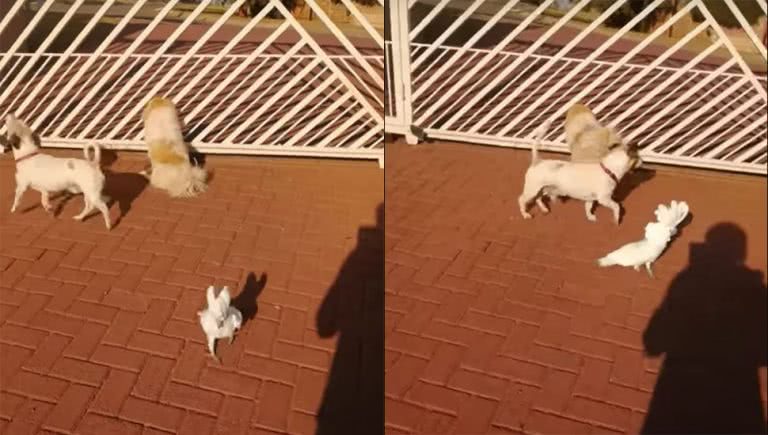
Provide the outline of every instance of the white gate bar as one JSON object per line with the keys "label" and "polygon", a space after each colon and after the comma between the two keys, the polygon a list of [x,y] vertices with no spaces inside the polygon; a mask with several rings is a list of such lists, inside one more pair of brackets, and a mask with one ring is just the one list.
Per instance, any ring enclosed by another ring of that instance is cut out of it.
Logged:
{"label": "white gate bar", "polygon": [[764,59],[768,59],[768,52],[758,36],[754,32],[752,26],[747,21],[739,9],[734,5],[732,0],[723,0],[748,36],[756,49],[757,49]]}
{"label": "white gate bar", "polygon": [[332,131],[320,142],[314,148],[325,148],[342,132],[349,128],[353,124],[359,120],[364,115],[364,111],[358,111],[340,126],[336,128]]}
{"label": "white gate bar", "polygon": [[[360,25],[364,28],[369,35],[377,44],[383,51],[384,48],[384,42],[383,37],[368,21],[360,12],[356,6],[348,0],[340,0],[344,5],[351,13],[355,18]],[[383,0],[379,0],[383,4]]]}
{"label": "white gate bar", "polygon": [[[374,119],[379,129],[383,127],[383,115],[380,110],[374,109],[362,94],[339,69],[315,40],[297,21],[279,0],[270,0],[305,41],[315,52],[319,56],[324,60],[328,67],[358,100],[363,107],[367,110],[369,115]],[[325,24],[338,38],[340,34],[337,27],[332,23],[328,24],[329,20],[324,12],[315,9],[315,13]],[[377,73],[371,76],[372,78],[379,81],[378,85],[383,88],[383,83]],[[357,57],[362,58],[352,45],[352,50],[347,50]],[[314,7],[317,7],[315,0],[304,0]],[[346,38],[340,37],[342,44],[350,45]],[[365,61],[364,65],[371,69],[369,64]]]}
{"label": "white gate bar", "polygon": [[[708,27],[708,23],[702,23],[689,32],[675,44],[665,50],[650,63],[641,69],[638,73],[628,80],[618,89],[612,92],[610,96],[595,107],[593,112],[597,112],[611,103],[617,98],[625,93],[631,87],[644,78],[659,65],[684,46],[689,42],[697,35],[702,32]],[[594,87],[618,68],[614,68],[608,70],[594,81],[579,92],[565,105],[561,105],[549,119],[556,119],[565,113],[572,104],[585,96],[594,89]],[[667,29],[665,28],[660,33],[648,36],[645,41],[652,40]],[[622,64],[625,57],[617,61],[617,65]],[[666,22],[672,22],[672,18]],[[709,51],[709,46],[705,51]]]}
{"label": "white gate bar", "polygon": [[[207,154],[258,155],[297,156],[296,149],[279,146],[250,145],[246,147],[221,144],[206,150]],[[301,156],[312,157],[333,157],[356,158],[381,158],[381,149],[338,150],[330,147],[326,148],[302,147]],[[99,140],[100,145],[128,150],[142,151],[146,152],[146,146],[143,142],[127,143],[121,140]],[[46,147],[55,148],[82,148],[82,141],[78,139],[58,138],[51,138],[46,141]]]}
{"label": "white gate bar", "polygon": [[[189,124],[200,111],[209,106],[210,102],[220,94],[223,90],[227,88],[232,81],[256,59],[290,26],[288,23],[283,23],[251,53],[248,58],[239,65],[222,81],[218,84],[214,90],[206,95],[205,98],[184,117],[184,123]],[[200,76],[196,76],[194,80],[180,93],[176,97],[179,102],[185,94],[187,89],[191,89],[193,84],[197,83]],[[297,44],[292,47],[290,51],[291,55],[296,54],[303,44]],[[204,91],[205,87],[199,89],[195,97]],[[194,98],[191,98],[188,104],[192,102]],[[255,74],[256,69],[250,73]]]}
{"label": "white gate bar", "polygon": [[[272,123],[272,127],[258,137],[254,142],[257,143],[265,143],[265,140],[271,136],[280,128],[288,127],[288,122],[318,96],[322,92],[332,84],[335,80],[334,76],[330,75],[308,95],[302,98],[302,100],[299,104],[295,104],[292,108],[279,119]],[[315,74],[310,82],[308,80],[307,85],[311,83],[317,78],[321,77],[321,74]],[[289,99],[287,97],[284,102],[287,103]],[[301,91],[296,94],[301,95]],[[234,137],[233,133],[230,137]]]}
{"label": "white gate bar", "polygon": [[[317,5],[316,0],[305,0],[313,10],[313,12],[323,23],[330,32],[334,35],[350,54],[354,56],[378,87],[383,88],[383,79],[373,69],[356,48],[343,34],[332,20],[328,17],[323,9]],[[286,19],[290,19],[297,30],[301,29],[300,33],[306,33],[306,36],[302,35],[305,39],[310,39],[314,40],[296,21],[292,14],[285,7],[280,0],[269,0],[277,3],[276,5],[284,14]],[[319,55],[326,55],[324,50],[318,45],[317,48],[313,47]],[[332,59],[325,59],[330,63],[332,63]]]}
{"label": "white gate bar", "polygon": [[[347,116],[351,112],[355,113],[349,118],[355,120],[359,119],[364,115],[364,111],[354,110],[355,106],[354,102],[339,113],[330,121],[325,122],[323,126],[313,132],[311,136],[307,137],[304,142],[307,144],[312,144],[318,137],[325,136],[325,134],[330,133],[325,131],[336,125],[343,117]],[[350,121],[350,126],[353,121]]]}
{"label": "white gate bar", "polygon": [[[225,116],[220,116],[214,119],[197,137],[204,138],[220,122],[226,119],[227,114],[233,112],[241,104],[245,103],[267,79],[273,79],[266,89],[261,94],[267,94],[286,77],[293,75],[293,79],[278,90],[268,101],[273,103],[277,101],[276,96],[281,96],[291,88],[292,84],[305,76],[305,71],[310,70],[320,63],[317,58],[304,65],[302,70],[295,72],[293,68],[302,67],[302,61],[293,62],[284,69],[277,78],[267,77],[278,72],[287,59],[282,62],[278,61],[274,64],[250,86],[238,96],[233,104],[224,109]],[[223,142],[232,142],[236,136],[246,126],[252,130],[256,130],[262,125],[264,121],[255,126],[249,125],[267,110],[278,110],[265,103],[259,105],[259,98],[255,98],[240,112],[247,113],[256,105],[260,106],[257,112],[259,115],[250,117],[244,121],[238,121],[240,114],[232,116],[223,128],[217,128],[223,132],[228,130],[237,123],[241,125],[232,133]]]}
{"label": "white gate bar", "polygon": [[119,78],[111,83],[106,91],[96,97],[92,105],[85,110],[85,114],[71,127],[71,131],[75,131],[79,129],[83,123],[88,121],[91,117],[92,112],[97,109],[99,103],[105,99],[107,95],[125,79],[130,73],[133,67],[141,62],[142,59],[129,60],[128,66],[120,75]]}
{"label": "white gate bar", "polygon": [[[136,82],[140,80],[144,75],[171,46],[205,9],[211,0],[202,0],[198,5],[184,20],[152,55],[118,92],[115,96],[111,97],[106,106],[91,121],[81,132],[77,137],[84,138],[103,117],[107,115],[110,111],[118,102],[122,100],[123,96],[131,90]],[[161,67],[154,73],[156,74],[161,71]],[[153,30],[157,26],[153,26],[148,29]],[[180,60],[178,63],[184,62]]]}
{"label": "white gate bar", "polygon": [[[101,77],[96,86],[92,87],[88,93],[76,106],[52,134],[54,136],[60,136],[62,131],[83,108],[87,103],[91,101],[100,89],[109,79],[123,64],[134,51],[141,45],[151,32],[169,11],[174,7],[178,0],[170,0],[165,6],[154,18],[151,22],[139,35],[124,52],[124,56],[118,57],[116,61],[105,75]],[[146,0],[138,0],[136,5],[140,6],[144,4]]]}
{"label": "white gate bar", "polygon": [[[755,104],[760,102],[761,99],[759,95],[755,95],[747,101],[720,118],[718,121],[711,125],[705,130],[692,139],[689,140],[672,153],[676,155],[681,155],[694,146],[700,146],[703,139],[707,137],[732,120],[736,117],[742,115],[744,111],[745,111]],[[669,148],[680,143],[680,137],[676,141],[671,144]],[[761,107],[765,107],[764,103]]]}
{"label": "white gate bar", "polygon": [[[735,93],[747,83],[749,79],[743,78],[734,83],[705,104],[699,106],[694,112],[690,114],[681,122],[675,122],[673,126],[652,142],[646,147],[649,149],[655,150],[665,141],[671,136],[687,125],[686,124],[709,110],[718,103]],[[660,125],[652,132],[649,135],[653,134],[660,130],[662,126]],[[666,126],[670,122],[667,122],[662,125]],[[747,91],[742,91],[741,96]]]}
{"label": "white gate bar", "polygon": [[[230,88],[226,95],[220,96],[219,87],[207,95],[215,95],[219,102],[213,106],[213,110],[208,110],[198,119],[194,119],[193,122],[185,123],[188,131],[193,131],[198,126],[204,123],[217,113],[220,107],[223,107],[224,103],[231,98],[241,90],[241,85],[238,84]],[[261,60],[257,66],[253,67],[243,81],[243,83],[249,83],[253,78],[257,76],[262,67],[268,63],[270,59],[266,58]],[[204,85],[193,98],[197,98],[200,93],[204,92],[206,87]],[[225,127],[221,129],[222,131],[229,127],[236,120],[232,119]],[[227,75],[227,83],[234,80],[235,76]],[[193,111],[199,111],[202,104],[198,104]],[[297,63],[288,66],[288,70],[292,70]],[[218,78],[217,74],[212,82]],[[192,104],[192,98],[188,104]],[[221,91],[225,90],[222,86]],[[142,137],[140,135],[136,137]]]}
{"label": "white gate bar", "polygon": [[[513,119],[508,127],[503,129],[498,133],[501,135],[505,134],[542,102],[553,95],[558,88],[569,81],[585,67],[627,33],[638,23],[655,9],[663,0],[656,0],[648,6],[597,48],[590,53],[583,61],[540,96],[536,100]],[[690,4],[684,8],[667,21],[654,32],[634,47],[610,68],[588,86],[590,90],[600,81],[605,79],[608,75],[617,69],[622,63],[631,58],[652,42],[655,37],[662,33],[678,19],[683,15],[683,11],[688,12]],[[604,21],[610,15],[605,15],[610,10],[606,10],[601,16],[592,23],[594,27],[590,26],[587,30],[591,31]],[[568,46],[569,50],[586,35],[579,34]],[[583,89],[580,94],[587,95]],[[506,98],[505,103],[512,99]]]}
{"label": "white gate bar", "polygon": [[[454,94],[470,80],[476,79],[477,73],[481,70],[538,16],[544,10],[551,4],[553,0],[545,0],[539,7],[528,16],[513,30],[492,50],[469,71],[460,81],[456,83],[434,104],[421,115],[415,123],[420,125],[450,98],[454,98],[457,102],[461,98],[455,98]],[[538,40],[520,55],[520,59],[531,54],[553,33],[554,25]],[[582,0],[580,3],[572,7],[571,11],[559,20],[558,23],[565,22],[578,12],[589,0]],[[508,68],[482,90],[491,89],[497,85],[505,75],[512,71]],[[477,103],[483,97],[476,94],[465,107],[471,106]],[[490,72],[489,70],[484,78],[477,81],[481,83]],[[515,62],[510,66],[516,67],[519,62]],[[465,94],[472,90],[468,90]]]}
{"label": "white gate bar", "polygon": [[363,131],[372,131],[376,132],[376,129],[372,128],[368,125],[368,120],[363,120],[360,125],[354,126],[354,128],[348,132],[349,133],[337,142],[340,144],[344,144],[348,143],[351,138],[356,136]]}
{"label": "white gate bar", "polygon": [[[729,83],[734,84],[734,80],[738,81],[740,79],[723,79],[716,84],[707,92],[692,95],[693,99],[691,100],[677,100],[673,103],[680,103],[685,101],[684,109],[696,107],[701,107],[701,105],[706,104],[707,97],[714,91],[723,92],[720,87]],[[668,116],[643,132],[646,138],[650,138],[667,127],[675,116],[674,112],[671,109],[667,112]],[[733,88],[733,92],[738,91],[738,88]],[[726,88],[726,92],[732,89],[730,88]],[[746,91],[742,91],[740,95],[743,95]],[[666,110],[667,106],[665,108],[659,110]],[[650,110],[645,112],[650,113]],[[673,114],[669,115],[670,111]]]}
{"label": "white gate bar", "polygon": [[[7,63],[29,36],[38,23],[43,17],[55,0],[46,0],[22,32],[17,36],[15,41],[0,61],[0,71],[4,68]],[[26,1],[27,0],[18,0],[3,21],[3,30],[10,20]],[[0,129],[0,133],[4,130]]]}
{"label": "white gate bar", "polygon": [[757,82],[757,75],[753,73],[751,69],[739,54],[739,52],[717,22],[708,9],[700,0],[693,0],[698,4],[701,12],[712,25],[713,29],[723,41],[728,48],[732,56],[740,66],[744,74],[763,98],[764,101],[768,101],[768,91]]}
{"label": "white gate bar", "polygon": [[475,0],[459,17],[454,20],[448,28],[444,30],[436,40],[430,44],[430,45],[421,56],[413,61],[412,65],[412,69],[415,70],[424,62],[437,47],[442,45],[448,37],[450,37],[455,30],[460,26],[483,4],[485,0]]}
{"label": "white gate bar", "polygon": [[765,142],[758,142],[758,143],[746,150],[742,152],[740,156],[733,160],[738,163],[743,163],[748,159],[752,157],[756,157],[755,152],[765,147]]}
{"label": "white gate bar", "polygon": [[[490,112],[485,116],[471,129],[470,133],[477,133],[478,129],[514,98],[522,92],[530,83],[544,75],[556,62],[560,60],[604,21],[624,4],[624,0],[616,1],[584,29],[583,29],[547,61],[547,63],[530,76]],[[583,61],[584,63],[577,66],[578,71],[590,61],[594,59],[616,40],[618,35],[623,35],[626,28],[631,28],[648,12],[644,10]],[[570,10],[566,15],[539,38],[540,46],[566,24],[585,4],[579,3]],[[476,98],[462,110],[454,114],[445,124],[449,127],[489,92],[491,88],[487,87]],[[525,54],[520,57],[497,78],[497,83],[508,74],[518,65],[527,59]],[[571,78],[575,73],[567,75]],[[654,0],[659,3],[664,0]],[[515,122],[519,121],[519,116]],[[541,101],[540,97],[537,102]]]}
{"label": "white gate bar", "polygon": [[[474,46],[481,38],[517,4],[519,0],[510,0],[466,42],[462,45],[460,50],[454,50],[452,56],[434,73],[429,75],[427,81],[421,84],[420,88],[414,92],[413,98],[416,99],[425,91],[430,88],[435,81],[444,74],[446,70],[452,66],[463,54],[467,53],[469,48]],[[453,77],[453,73],[448,79],[449,80]],[[454,70],[454,75],[458,72]]]}
{"label": "white gate bar", "polygon": [[[183,89],[178,93],[172,96],[174,103],[180,106],[184,97],[215,67],[232,51],[242,39],[250,33],[253,29],[272,9],[271,3],[268,3],[261,11],[244,26],[208,64],[191,79],[187,83]],[[228,76],[226,80],[220,83],[214,92],[210,94],[195,108],[193,112],[185,116],[184,120],[186,124],[196,115],[197,111],[201,110],[235,77],[243,70],[275,40],[285,32],[290,26],[290,24],[283,22],[243,60],[233,72]],[[231,62],[230,60],[215,77],[224,72]],[[180,107],[180,112],[183,112],[187,105]],[[194,101],[194,97],[188,101]]]}
{"label": "white gate bar", "polygon": [[[368,132],[363,135],[355,142],[351,144],[348,148],[351,149],[358,149],[362,147],[365,143],[367,141],[373,136],[382,134],[381,132],[375,128],[371,128],[368,125]],[[346,142],[341,142],[344,143]]]}
{"label": "white gate bar", "polygon": [[326,109],[317,116],[313,117],[311,121],[295,134],[291,136],[288,140],[284,142],[284,146],[294,146],[300,138],[305,138],[307,134],[315,128],[321,121],[326,119],[329,116],[343,104],[351,98],[349,94],[343,94],[335,99]]}
{"label": "white gate bar", "polygon": [[[16,90],[15,95],[9,103],[9,108],[14,107],[19,99],[26,95],[27,95],[27,91],[44,72],[49,63],[54,59],[47,56],[42,59],[42,63],[35,73],[30,77],[29,76],[23,85],[21,90]],[[31,60],[27,62],[27,66],[32,62]],[[15,110],[16,114],[19,114],[19,110]],[[19,84],[15,84],[14,88]]]}
{"label": "white gate bar", "polygon": [[[746,127],[738,129],[738,132],[729,137],[726,141],[711,150],[703,156],[706,159],[714,158],[716,155],[721,153],[750,133],[760,127],[765,127],[765,119],[757,119]],[[743,146],[742,147],[738,147],[723,157],[724,158],[728,158],[738,152]]]}
{"label": "white gate bar", "polygon": [[[765,107],[768,107],[765,104],[761,105],[753,106],[750,111],[730,125],[721,130],[715,134],[703,140],[697,150],[695,151],[696,155],[700,155],[711,145],[726,138],[734,135],[742,130],[744,122],[758,118],[762,119],[765,112]],[[733,153],[732,149],[729,153]]]}
{"label": "white gate bar", "polygon": [[[693,78],[703,73],[693,71],[693,67],[722,46],[722,42],[718,41],[712,44],[673,73],[659,85],[652,89],[648,89],[645,94],[632,105],[626,112],[632,112],[642,106],[648,100],[664,90],[682,76],[687,73],[693,72]],[[596,105],[594,110],[595,114],[600,113],[605,107],[616,99],[621,94],[617,92],[613,92],[607,99]],[[612,113],[618,108],[618,106],[605,113],[604,118],[609,118]],[[627,99],[634,102],[634,94]],[[639,89],[645,89],[646,84]],[[619,119],[613,122],[618,123]],[[564,139],[564,136],[559,137]]]}
{"label": "white gate bar", "polygon": [[[328,70],[323,66],[321,66],[322,70],[313,72],[314,67],[311,63],[306,65],[303,69],[294,75],[295,76],[273,94],[265,103],[260,103],[258,98],[249,103],[245,111],[249,111],[255,104],[261,107],[247,121],[238,123],[241,124],[223,142],[234,142],[234,140],[248,125],[248,129],[255,133],[264,126],[271,123],[272,118],[276,115],[297,95],[302,95],[309,86],[313,84],[315,80],[320,78]],[[266,90],[261,92],[262,95],[269,95],[273,88],[283,80],[295,66],[300,66],[301,62],[296,62],[283,72],[278,79],[272,81]],[[294,88],[300,80],[305,79],[311,72],[311,76],[302,87],[295,91]],[[259,117],[267,112],[268,109],[271,113],[257,124],[253,125]],[[230,126],[236,124],[237,115],[230,122],[224,130],[229,129]],[[290,91],[292,96],[283,98]]]}
{"label": "white gate bar", "polygon": [[[640,126],[627,133],[623,140],[628,142],[632,141],[636,135],[647,131],[649,127],[657,123],[659,119],[678,107],[684,101],[689,98],[715,79],[720,78],[719,72],[727,70],[736,64],[735,60],[731,59],[712,72],[670,103],[666,104],[664,108],[654,111],[655,108],[660,105],[664,98],[659,99],[645,112],[654,114]],[[625,110],[613,123],[617,124],[631,113]],[[730,76],[724,80],[731,80]]]}
{"label": "white gate bar", "polygon": [[[47,107],[44,112],[33,121],[30,126],[33,130],[37,130],[46,118],[58,105],[62,100],[82,77],[85,73],[96,61],[109,46],[141,8],[144,1],[137,1],[124,17],[111,31],[96,50],[91,55],[86,57],[86,61],[78,70],[74,77],[68,81],[64,88],[59,91],[53,101]],[[104,77],[98,75],[94,77]],[[76,113],[73,110],[72,114]],[[59,114],[56,119],[61,115]]]}
{"label": "white gate bar", "polygon": [[[409,41],[414,41],[419,34],[439,13],[451,0],[441,0],[438,4],[434,6],[432,10],[424,17],[418,25],[409,32],[408,37]],[[410,4],[409,7],[410,7],[414,4]]]}
{"label": "white gate bar", "polygon": [[[172,58],[164,56],[158,59],[160,61],[155,70],[147,77],[142,80],[137,89],[132,92],[129,98],[122,99],[123,94],[121,98],[111,101],[116,101],[112,115],[107,115],[106,121],[100,127],[96,126],[98,129],[92,131],[94,137],[103,137],[114,138],[116,133],[120,131],[115,129],[105,134],[111,123],[118,117],[124,117],[120,114],[124,111],[137,107],[137,103],[133,100],[138,96],[139,99],[148,92],[146,88],[156,81],[156,76],[165,69],[167,64],[171,63],[177,58]],[[133,89],[136,83],[129,80],[129,83],[125,84],[122,89]],[[84,137],[86,129],[77,137]],[[118,103],[122,100],[122,104]]]}
{"label": "white gate bar", "polygon": [[[46,50],[55,39],[84,1],[85,0],[76,0],[67,10],[63,17],[58,21],[56,25],[36,50],[30,59],[29,58],[21,70],[11,82],[9,86],[0,92],[0,101],[4,101],[15,88],[25,77]],[[47,0],[35,18],[46,10],[52,5],[53,0]],[[33,81],[28,80],[27,86]],[[49,57],[45,62],[46,64],[50,59]],[[30,23],[28,28],[32,27]],[[38,70],[38,74],[42,72]],[[16,41],[18,44],[20,41]]]}
{"label": "white gate bar", "polygon": [[[540,69],[533,73],[529,77],[535,76],[539,78],[539,82],[533,90],[526,95],[518,99],[518,103],[508,109],[512,113],[518,108],[525,105],[529,98],[532,98],[541,88],[547,84],[554,78],[558,77],[563,70],[579,62],[563,60],[557,69],[548,77],[540,78]],[[497,97],[492,97],[478,107],[476,113],[472,115],[456,129],[460,129],[477,116],[482,116],[482,112]],[[518,74],[524,78],[526,72],[535,66],[539,66],[534,62],[532,62]],[[488,131],[492,131],[499,124],[504,122],[505,116],[501,116],[497,121],[492,124]],[[483,120],[475,122],[475,127],[471,127],[469,131],[473,133],[477,133]],[[511,80],[498,92],[501,96],[516,80]],[[507,104],[501,102],[496,104],[495,109],[501,108],[503,104],[506,107],[512,101],[511,98]],[[530,88],[534,83],[521,84],[516,88],[521,89],[527,86]],[[592,75],[591,70],[586,76]],[[490,117],[486,123],[492,119]]]}
{"label": "white gate bar", "polygon": [[[7,12],[5,16],[0,21],[0,37],[10,21],[14,18],[17,13],[26,2],[26,0],[17,0],[11,7]],[[15,44],[21,45],[26,38],[27,37],[22,37],[23,33],[19,35]],[[2,57],[4,58],[7,56],[11,56],[15,53],[18,48],[14,49],[11,47],[7,53]],[[0,64],[0,69],[6,64],[4,63]]]}
{"label": "white gate bar", "polygon": [[[36,98],[41,91],[55,75],[70,56],[101,19],[107,11],[113,4],[115,0],[106,0],[104,3],[96,12],[72,42],[57,60],[57,61],[38,84],[27,96],[27,97],[15,111],[20,114],[23,113],[25,108],[33,101],[38,101],[43,99],[42,97]],[[57,90],[55,86],[51,87],[46,95]],[[77,8],[83,2],[77,3]]]}
{"label": "white gate bar", "polygon": [[[73,60],[56,79],[47,92],[34,100],[36,103],[29,111],[30,116],[36,112],[48,97],[59,92],[61,82],[67,77],[70,77],[72,69],[77,65],[76,56]],[[28,119],[29,117],[25,115],[21,109],[15,110],[18,115]]]}
{"label": "white gate bar", "polygon": [[[308,110],[299,118],[294,122],[291,128],[287,129],[276,138],[274,142],[286,145],[285,141],[294,138],[297,133],[293,129],[301,127],[302,129],[313,120],[324,113],[329,117],[333,110],[328,110],[328,107],[340,107],[334,103],[340,100],[344,101],[348,95],[342,95],[343,85],[339,84],[328,92],[312,110]],[[327,108],[321,114],[317,114],[315,110],[323,107]],[[253,142],[250,135],[246,140],[248,142]],[[298,136],[302,138],[305,136]]]}
{"label": "white gate bar", "polygon": [[359,75],[355,70],[355,69],[346,59],[342,58],[340,60],[347,68],[351,75],[357,79],[361,86],[365,88],[371,98],[375,100],[377,103],[383,107],[384,103],[378,96]]}
{"label": "white gate bar", "polygon": [[[711,109],[715,109],[712,113],[706,114],[706,112],[700,113],[700,116],[694,116],[691,120],[696,120],[701,125],[707,125],[713,122],[715,118],[722,116],[721,112],[731,107],[730,101],[734,101],[737,102],[748,94],[750,90],[747,86],[746,88],[742,89],[735,95],[729,96],[727,101],[723,101],[720,107],[715,108],[717,103],[709,105]],[[672,149],[680,140],[682,138],[686,136],[687,131],[683,131],[676,135],[670,137],[661,148],[656,151],[662,154],[671,154]],[[704,96],[701,96],[696,102],[696,107],[700,106],[699,100],[703,100]],[[658,128],[650,134],[655,134],[659,130]],[[707,104],[712,102],[704,103],[702,104]],[[665,125],[669,123],[668,121]],[[700,146],[700,144],[695,145]]]}
{"label": "white gate bar", "polygon": [[[156,95],[170,79],[172,79],[181,68],[186,65],[188,60],[192,58],[229,19],[239,8],[245,0],[236,0],[193,45],[175,65],[147,92],[142,95],[144,95],[128,114],[122,117],[122,119],[107,136],[112,137],[124,127],[126,123],[134,118],[143,109],[150,99]],[[202,12],[211,0],[207,0],[199,5],[203,8],[198,7],[190,16],[190,23],[199,15],[198,9]],[[181,31],[177,34],[175,33],[169,38],[168,47],[181,35]],[[135,77],[143,76],[143,72],[138,72]],[[186,27],[179,30],[185,31]]]}
{"label": "white gate bar", "polygon": [[[268,79],[300,49],[304,45],[304,41],[298,41],[288,52],[272,65],[269,68],[259,79],[255,81],[230,104],[221,112],[214,119],[197,137],[204,138],[211,130],[228,117],[230,113],[237,109],[239,105],[243,103],[248,98]],[[250,116],[247,120],[241,123],[241,127],[248,126],[255,118]],[[320,59],[316,58],[309,63],[308,67],[313,67],[320,63]],[[261,107],[258,113],[263,109],[270,109],[265,105]],[[288,68],[288,72],[294,66],[299,63],[295,63],[291,68]],[[301,74],[296,76],[301,79]]]}

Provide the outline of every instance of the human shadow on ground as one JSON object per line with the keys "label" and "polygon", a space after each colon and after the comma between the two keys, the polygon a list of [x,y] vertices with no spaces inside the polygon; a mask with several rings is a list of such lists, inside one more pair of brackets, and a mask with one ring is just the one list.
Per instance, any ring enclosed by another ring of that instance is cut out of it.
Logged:
{"label": "human shadow on ground", "polygon": [[317,419],[317,434],[382,434],[384,425],[383,407],[384,383],[383,351],[384,343],[384,245],[383,241],[384,219],[383,203],[377,207],[377,222],[375,227],[361,227],[358,231],[357,246],[348,257],[326,295],[317,313],[316,324],[319,336],[325,338],[338,334],[337,345]]}
{"label": "human shadow on ground", "polygon": [[246,281],[240,293],[231,301],[231,305],[238,309],[241,313],[243,317],[243,324],[254,318],[258,311],[258,305],[257,300],[267,283],[267,274],[263,272],[257,281],[255,273],[250,272],[247,277]]}
{"label": "human shadow on ground", "polygon": [[748,434],[766,433],[766,423],[762,408],[758,368],[768,364],[768,300],[762,272],[749,269],[744,265],[746,254],[746,235],[742,229],[731,223],[719,223],[709,229],[703,244],[691,243],[689,265],[675,277],[664,300],[654,313],[643,335],[646,354],[653,357],[665,355],[642,430],[646,434],[671,433],[711,433]]}

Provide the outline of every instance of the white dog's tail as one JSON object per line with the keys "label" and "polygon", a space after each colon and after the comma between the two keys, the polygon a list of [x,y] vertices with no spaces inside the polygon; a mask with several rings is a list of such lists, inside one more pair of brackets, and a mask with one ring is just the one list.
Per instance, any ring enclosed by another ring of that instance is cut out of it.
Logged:
{"label": "white dog's tail", "polygon": [[[101,153],[101,149],[99,145],[95,143],[91,142],[85,145],[83,150],[84,152],[84,156],[86,161],[93,165],[98,166],[100,162]],[[89,151],[91,148],[94,150],[94,154],[93,159],[90,158]]]}
{"label": "white dog's tail", "polygon": [[547,121],[534,131],[534,138],[535,142],[532,146],[532,154],[531,167],[539,161],[538,149],[541,144],[541,140],[548,130],[551,122]]}

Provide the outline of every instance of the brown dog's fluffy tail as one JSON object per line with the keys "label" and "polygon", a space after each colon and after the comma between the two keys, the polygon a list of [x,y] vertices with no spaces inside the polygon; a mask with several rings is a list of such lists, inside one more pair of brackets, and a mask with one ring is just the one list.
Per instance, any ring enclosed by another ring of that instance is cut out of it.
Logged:
{"label": "brown dog's fluffy tail", "polygon": [[532,146],[532,155],[531,166],[535,165],[539,160],[538,149],[541,144],[541,140],[548,130],[551,122],[547,121],[534,131],[534,143]]}

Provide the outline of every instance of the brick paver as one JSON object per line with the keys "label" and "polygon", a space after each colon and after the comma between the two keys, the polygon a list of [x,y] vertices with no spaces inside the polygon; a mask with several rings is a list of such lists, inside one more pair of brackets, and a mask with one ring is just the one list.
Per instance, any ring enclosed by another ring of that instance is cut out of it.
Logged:
{"label": "brick paver", "polygon": [[[696,418],[752,418],[756,409],[765,413],[766,382],[765,357],[766,306],[764,276],[754,290],[745,286],[751,277],[716,260],[708,273],[695,268],[680,280],[668,298],[666,292],[676,275],[688,265],[690,244],[703,242],[707,230],[722,221],[739,225],[747,234],[746,266],[766,273],[766,178],[660,167],[654,172],[637,172],[628,181],[635,189],[619,192],[626,214],[620,226],[613,225],[609,209],[597,208],[598,223],[587,222],[581,201],[556,203],[548,216],[533,208],[534,220],[522,220],[516,204],[531,152],[463,144],[431,143],[411,147],[397,142],[387,145],[385,258],[386,280],[385,413],[387,433],[637,433],[643,425],[656,389],[657,419],[684,419],[685,403],[697,408]],[[688,201],[694,217],[655,265],[656,280],[629,268],[596,268],[595,259],[627,242],[639,239],[657,204],[675,199]],[[657,356],[661,351],[696,363],[703,376],[681,376],[678,365],[668,364],[666,380],[658,376],[664,365],[663,358],[645,356],[646,346]],[[723,393],[730,406],[707,408]],[[731,281],[745,283],[743,287],[729,287]],[[709,253],[724,256],[724,247]],[[663,301],[665,309],[653,315]],[[653,316],[653,328],[645,332]]]}
{"label": "brick paver", "polygon": [[[318,425],[332,432],[337,409],[352,408],[369,424],[381,426],[382,368],[369,361],[381,361],[381,339],[377,348],[362,345],[381,332],[383,322],[361,321],[363,313],[382,312],[382,246],[376,211],[383,201],[383,173],[373,162],[209,156],[206,163],[215,173],[208,192],[195,199],[175,200],[145,185],[136,173],[145,165],[143,154],[122,153],[105,160],[116,160],[107,171],[107,193],[116,199],[110,210],[117,225],[107,232],[97,215],[80,224],[70,218],[83,207],[80,196],[65,202],[56,219],[39,208],[39,194],[28,191],[18,213],[10,215],[14,171],[12,158],[4,154],[0,164],[0,433],[75,433],[84,434],[153,433],[314,433]],[[204,306],[207,285],[230,285],[235,303],[244,313],[245,323],[231,345],[224,340],[217,345],[222,365],[209,358],[195,312]],[[355,396],[348,384],[369,387]],[[81,156],[79,151],[53,151],[58,154]],[[322,403],[325,411],[318,424],[317,416]],[[366,414],[354,406],[380,411]]]}

